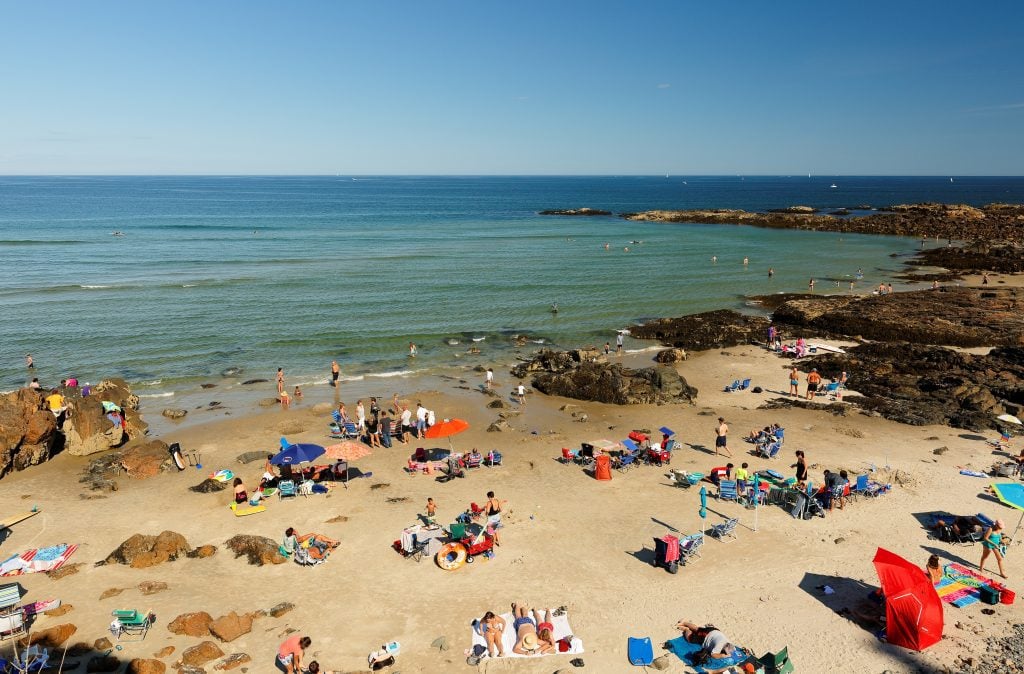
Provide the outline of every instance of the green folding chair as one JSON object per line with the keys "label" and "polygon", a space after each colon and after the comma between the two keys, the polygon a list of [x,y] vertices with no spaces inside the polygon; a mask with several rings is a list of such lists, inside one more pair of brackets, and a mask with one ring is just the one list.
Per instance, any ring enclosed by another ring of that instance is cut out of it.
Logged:
{"label": "green folding chair", "polygon": [[773,655],[770,651],[760,658],[760,663],[765,666],[765,674],[788,674],[794,671],[794,666],[790,660],[788,654],[788,646]]}
{"label": "green folding chair", "polygon": [[139,641],[144,640],[155,618],[149,610],[142,612],[135,610],[116,610],[112,612],[112,616],[116,618],[118,625],[116,636],[116,640],[120,641],[124,636],[133,636]]}
{"label": "green folding chair", "polygon": [[466,525],[463,523],[454,523],[449,526],[449,537],[454,541],[458,541],[466,537]]}

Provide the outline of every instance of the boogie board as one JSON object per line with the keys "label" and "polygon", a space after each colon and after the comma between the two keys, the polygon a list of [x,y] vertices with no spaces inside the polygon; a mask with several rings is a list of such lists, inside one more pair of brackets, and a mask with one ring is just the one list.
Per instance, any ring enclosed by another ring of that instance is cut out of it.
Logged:
{"label": "boogie board", "polygon": [[231,507],[236,517],[241,517],[262,512],[266,510],[266,506],[263,505],[253,506],[245,508],[237,508],[235,503]]}
{"label": "boogie board", "polygon": [[0,520],[0,529],[7,528],[32,517],[40,512],[40,509],[29,511]]}

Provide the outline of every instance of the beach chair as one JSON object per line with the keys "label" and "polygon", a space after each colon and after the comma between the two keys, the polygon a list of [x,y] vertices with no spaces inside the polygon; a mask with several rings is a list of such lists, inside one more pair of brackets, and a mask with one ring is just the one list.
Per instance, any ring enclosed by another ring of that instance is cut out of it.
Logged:
{"label": "beach chair", "polygon": [[581,448],[574,459],[576,463],[584,467],[586,467],[595,462],[593,445],[586,443],[582,443]]}
{"label": "beach chair", "polygon": [[736,528],[739,522],[739,518],[732,518],[721,524],[713,525],[708,532],[709,535],[718,539],[723,542],[730,542],[730,540],[737,540]]}
{"label": "beach chair", "polygon": [[832,382],[824,386],[826,387],[817,393],[828,396],[834,399],[838,399],[840,395],[840,386],[839,382]]}
{"label": "beach chair", "polygon": [[463,459],[463,464],[466,469],[476,468],[480,467],[483,461],[483,457],[479,452],[474,452],[466,455]]}
{"label": "beach chair", "polygon": [[786,647],[774,654],[769,652],[762,656],[759,661],[764,667],[765,674],[789,674],[795,671],[794,666],[790,660],[788,654],[788,647]]}
{"label": "beach chair", "polygon": [[278,491],[279,501],[289,497],[293,498],[297,497],[298,493],[294,480],[281,480],[278,484]]}
{"label": "beach chair", "polygon": [[638,451],[633,453],[624,453],[619,456],[616,465],[616,469],[621,472],[626,472],[636,464],[639,455]]}
{"label": "beach chair", "polygon": [[781,448],[781,444],[778,442],[774,442],[769,444],[763,445],[758,447],[758,455],[764,458],[771,459],[778,454]]}
{"label": "beach chair", "polygon": [[561,463],[568,465],[576,460],[576,452],[568,448],[561,448],[561,456],[557,460]]}
{"label": "beach chair", "polygon": [[111,614],[116,620],[112,628],[116,641],[121,641],[123,637],[135,637],[135,642],[144,640],[150,627],[155,621],[155,617],[149,610],[142,612],[135,610],[115,610]]}
{"label": "beach chair", "polygon": [[628,639],[627,653],[628,659],[631,665],[645,667],[651,665],[654,659],[654,652],[652,642],[649,637],[638,638],[630,637]]}
{"label": "beach chair", "polygon": [[717,497],[720,500],[725,500],[738,501],[738,495],[737,482],[733,480],[720,480],[718,486],[719,487]]}
{"label": "beach chair", "polygon": [[734,380],[731,384],[724,387],[724,392],[733,392],[738,391],[741,383],[740,380]]}
{"label": "beach chair", "polygon": [[466,535],[466,523],[455,522],[449,526],[447,532],[450,540],[454,542],[462,540]]}
{"label": "beach chair", "polygon": [[745,378],[741,383],[738,390],[746,390],[750,387],[751,383],[751,378]]}
{"label": "beach chair", "polygon": [[31,645],[19,654],[16,654],[13,660],[9,661],[0,659],[5,665],[1,672],[12,672],[12,674],[27,674],[31,672],[39,672],[49,667],[49,650],[36,645]]}
{"label": "beach chair", "polygon": [[850,489],[849,495],[852,501],[856,501],[861,495],[865,495],[867,491],[869,482],[867,474],[857,476],[856,481]]}
{"label": "beach chair", "polygon": [[493,467],[500,466],[502,462],[502,454],[492,449],[485,457],[483,462],[484,466],[489,467]]}
{"label": "beach chair", "polygon": [[684,565],[701,557],[701,550],[704,544],[705,536],[703,532],[698,533],[686,536],[679,541],[680,562]]}

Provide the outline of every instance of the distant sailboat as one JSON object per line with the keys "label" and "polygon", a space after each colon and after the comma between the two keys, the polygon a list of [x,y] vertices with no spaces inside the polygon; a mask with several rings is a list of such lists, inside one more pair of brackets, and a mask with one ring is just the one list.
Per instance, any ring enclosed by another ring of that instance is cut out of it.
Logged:
{"label": "distant sailboat", "polygon": [[830,188],[834,189],[837,188],[837,185],[834,183],[830,185]]}
{"label": "distant sailboat", "polygon": [[954,180],[951,176],[950,181],[952,184],[954,181]]}

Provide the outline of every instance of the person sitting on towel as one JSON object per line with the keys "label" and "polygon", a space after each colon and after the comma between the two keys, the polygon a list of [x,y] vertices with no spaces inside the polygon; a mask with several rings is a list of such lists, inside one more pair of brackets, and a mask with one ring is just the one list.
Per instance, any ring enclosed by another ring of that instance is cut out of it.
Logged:
{"label": "person sitting on towel", "polygon": [[723,632],[712,625],[708,625],[701,627],[691,622],[685,621],[679,621],[676,625],[688,642],[701,645],[700,654],[706,654],[705,658],[718,659],[723,659],[732,655],[735,649]]}

